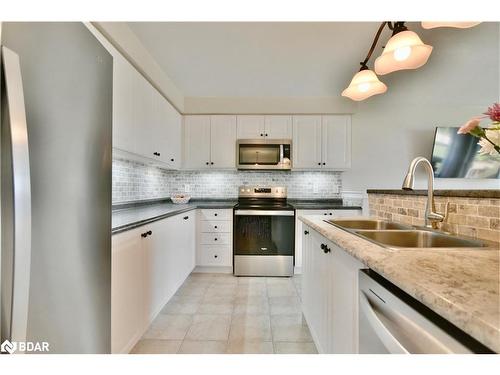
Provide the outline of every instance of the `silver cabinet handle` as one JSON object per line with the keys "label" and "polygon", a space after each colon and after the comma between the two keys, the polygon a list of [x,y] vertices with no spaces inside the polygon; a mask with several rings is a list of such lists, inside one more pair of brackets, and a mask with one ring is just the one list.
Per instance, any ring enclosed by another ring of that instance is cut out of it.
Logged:
{"label": "silver cabinet handle", "polygon": [[[2,223],[12,228],[12,236],[10,249],[12,262],[11,310],[10,323],[7,332],[3,331],[5,327],[2,325],[2,335],[9,337],[11,341],[26,341],[29,297],[31,252],[31,205],[30,172],[27,125],[20,63],[18,54],[3,46],[1,50],[2,60],[2,72],[5,90],[2,94],[2,158],[8,162],[6,169],[1,172],[8,175],[10,191],[2,191],[2,202],[3,210],[11,208],[7,215],[2,215],[9,218],[9,223]],[[11,202],[7,206],[5,198]]]}

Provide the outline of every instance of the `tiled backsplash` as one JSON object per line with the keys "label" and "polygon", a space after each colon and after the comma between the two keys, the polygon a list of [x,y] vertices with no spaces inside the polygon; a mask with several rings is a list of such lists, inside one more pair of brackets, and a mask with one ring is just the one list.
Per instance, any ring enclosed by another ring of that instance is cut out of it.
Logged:
{"label": "tiled backsplash", "polygon": [[[500,214],[500,199],[488,198],[475,198],[435,196],[435,204],[437,212],[444,212],[446,203],[449,202],[448,214],[444,222],[439,224],[440,229],[455,234],[488,240],[496,242],[500,242],[500,224],[499,220]],[[424,216],[427,198],[426,196],[382,194],[376,194],[370,193],[369,200],[370,216],[373,216],[415,225],[424,225]]]}
{"label": "tiled backsplash", "polygon": [[190,196],[197,198],[236,198],[238,193],[237,187],[241,185],[283,185],[288,187],[288,197],[305,199],[320,198],[339,198],[342,182],[340,172],[302,172],[268,171],[264,172],[250,171],[169,171],[146,165],[137,162],[119,159],[113,159],[113,204],[141,200],[169,197],[172,193],[185,191],[186,184],[190,186]]}

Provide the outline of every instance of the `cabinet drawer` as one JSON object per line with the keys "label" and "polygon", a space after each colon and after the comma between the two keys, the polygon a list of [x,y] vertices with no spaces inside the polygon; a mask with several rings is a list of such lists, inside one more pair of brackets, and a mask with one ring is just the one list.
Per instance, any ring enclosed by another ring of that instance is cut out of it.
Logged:
{"label": "cabinet drawer", "polygon": [[201,232],[206,233],[231,233],[232,231],[232,222],[230,221],[201,221]]}
{"label": "cabinet drawer", "polygon": [[231,237],[229,233],[201,233],[201,244],[204,245],[230,245]]}
{"label": "cabinet drawer", "polygon": [[201,253],[201,261],[203,266],[232,266],[232,257],[231,246],[206,245],[200,247]]}
{"label": "cabinet drawer", "polygon": [[201,219],[204,220],[230,220],[232,216],[232,210],[230,209],[201,209]]}

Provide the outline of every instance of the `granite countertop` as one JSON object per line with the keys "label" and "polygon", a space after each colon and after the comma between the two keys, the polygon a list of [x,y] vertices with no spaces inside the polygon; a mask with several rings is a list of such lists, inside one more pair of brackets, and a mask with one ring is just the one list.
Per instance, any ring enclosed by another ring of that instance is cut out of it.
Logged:
{"label": "granite countertop", "polygon": [[[479,198],[500,198],[500,189],[486,189],[482,190],[434,190],[434,195],[437,196],[460,197]],[[409,195],[428,195],[427,190],[414,190],[392,189],[368,189],[367,192],[369,194],[386,194]]]}
{"label": "granite countertop", "polygon": [[304,200],[298,199],[288,199],[287,202],[292,205],[296,209],[362,209],[362,207],[358,205],[352,205],[343,203],[342,199],[302,199]]}
{"label": "granite countertop", "polygon": [[202,209],[231,209],[237,203],[236,200],[193,200],[186,204],[174,204],[166,200],[157,201],[133,203],[115,206],[112,211],[112,233],[115,234],[135,228],[158,220],[179,214],[199,208]]}
{"label": "granite countertop", "polygon": [[390,250],[324,222],[321,216],[300,216],[299,219],[317,231],[363,263],[443,317],[495,352],[500,353],[500,269],[499,265],[500,249],[496,248],[482,249],[463,249],[458,248],[443,250],[415,249],[409,250]]}

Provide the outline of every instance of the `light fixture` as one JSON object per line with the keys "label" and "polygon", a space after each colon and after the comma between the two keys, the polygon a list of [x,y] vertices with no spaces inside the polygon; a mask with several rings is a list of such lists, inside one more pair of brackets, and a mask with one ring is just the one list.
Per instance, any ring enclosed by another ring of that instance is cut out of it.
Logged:
{"label": "light fixture", "polygon": [[384,21],[380,26],[369,51],[364,61],[360,62],[361,68],[353,77],[348,87],[343,91],[341,95],[356,101],[361,101],[378,94],[385,93],[387,90],[387,86],[379,80],[376,74],[368,68],[367,64],[375,47],[381,32],[386,24]]}
{"label": "light fixture", "polygon": [[387,43],[382,54],[375,60],[375,71],[377,74],[384,75],[398,70],[415,69],[424,65],[427,61],[432,51],[433,46],[425,45],[415,32],[410,31],[404,26],[404,22],[395,22],[393,26],[389,23],[389,27],[393,30],[392,36]]}
{"label": "light fixture", "polygon": [[427,29],[432,29],[441,27],[458,28],[470,28],[475,26],[481,23],[482,22],[451,22],[440,21],[436,22],[421,22],[422,28]]}

